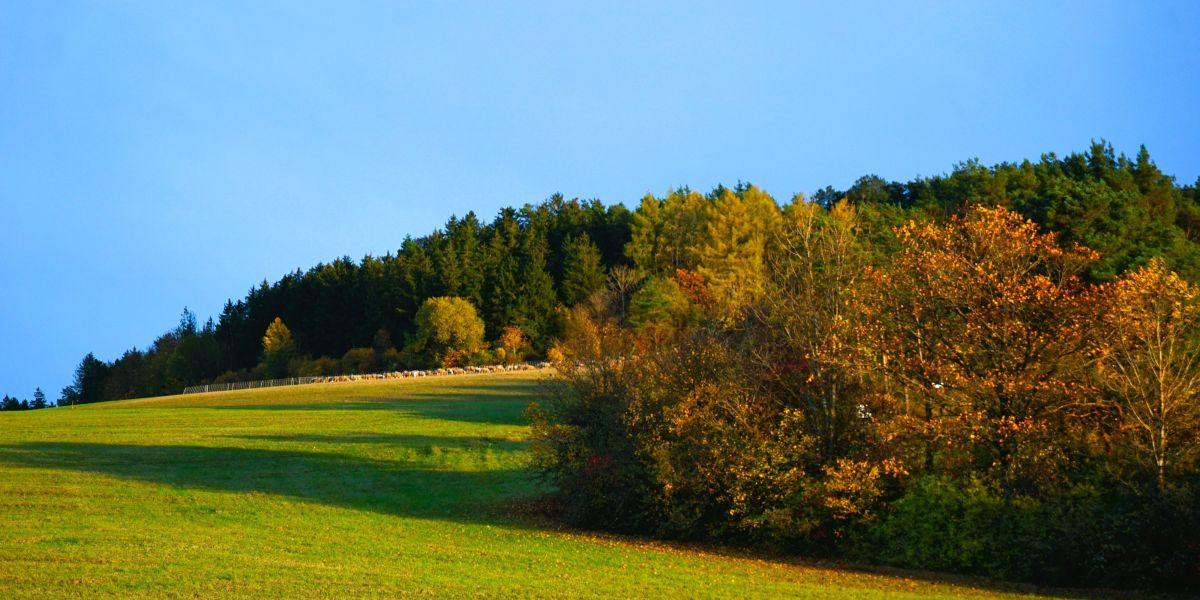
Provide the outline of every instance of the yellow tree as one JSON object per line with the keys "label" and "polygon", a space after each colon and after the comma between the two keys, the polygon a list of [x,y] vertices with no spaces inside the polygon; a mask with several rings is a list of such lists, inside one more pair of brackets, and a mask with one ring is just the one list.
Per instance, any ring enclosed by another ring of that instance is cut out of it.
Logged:
{"label": "yellow tree", "polygon": [[704,232],[707,213],[705,207],[709,201],[703,195],[686,189],[670,190],[666,198],[660,199],[647,195],[634,213],[631,228],[631,238],[626,247],[626,254],[633,262],[642,275],[670,275],[676,268],[695,269],[698,259],[697,252],[700,238]]}
{"label": "yellow tree", "polygon": [[1097,364],[1097,373],[1111,403],[1121,417],[1123,427],[1137,456],[1150,468],[1160,489],[1165,485],[1169,471],[1195,457],[1200,446],[1197,442],[1200,425],[1200,290],[1169,270],[1161,258],[1153,258],[1149,264],[1128,274],[1109,286],[1110,307],[1104,318],[1110,338]]}
{"label": "yellow tree", "polygon": [[1066,423],[1061,414],[1078,391],[1094,338],[1094,297],[1077,275],[1098,256],[1081,246],[1063,250],[1051,234],[1041,234],[1036,225],[1005,209],[977,207],[943,224],[911,222],[897,230],[900,250],[888,267],[869,269],[862,306],[868,317],[876,360],[896,382],[923,400],[927,467],[932,467],[935,440],[941,448],[958,449],[959,466],[977,468],[991,475],[1007,495],[1021,482],[1030,483],[1053,470],[1056,457],[1054,427]]}
{"label": "yellow tree", "polygon": [[267,375],[272,378],[285,377],[288,371],[289,362],[294,351],[294,342],[290,331],[280,318],[276,317],[273,322],[269,324],[262,339],[262,343],[264,354],[264,359]]}
{"label": "yellow tree", "polygon": [[781,219],[779,207],[768,194],[752,185],[736,193],[727,189],[706,205],[703,234],[699,242],[698,273],[703,276],[715,300],[719,315],[728,320],[736,318],[743,308],[761,296],[764,283],[764,261],[769,243],[779,234]]}
{"label": "yellow tree", "polygon": [[428,354],[434,363],[441,363],[445,366],[455,366],[483,347],[484,323],[478,316],[474,306],[466,299],[459,297],[434,297],[426,299],[416,314],[416,335],[411,350]]}

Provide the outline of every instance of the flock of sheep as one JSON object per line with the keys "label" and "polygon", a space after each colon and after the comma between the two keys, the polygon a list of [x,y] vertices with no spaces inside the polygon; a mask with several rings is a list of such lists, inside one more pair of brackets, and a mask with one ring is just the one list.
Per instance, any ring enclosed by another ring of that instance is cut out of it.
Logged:
{"label": "flock of sheep", "polygon": [[313,377],[311,383],[322,383],[345,382],[390,379],[469,374],[492,373],[545,369],[552,365],[548,362],[539,362],[537,363],[520,363],[505,365],[494,365],[440,368],[427,370],[411,370],[369,374],[337,375]]}
{"label": "flock of sheep", "polygon": [[552,363],[543,361],[535,363],[521,363],[506,365],[495,365],[441,368],[426,370],[411,370],[369,374],[339,375],[298,377],[270,380],[199,385],[185,388],[182,394],[225,391],[294,385],[363,381],[453,375],[509,372],[516,371],[529,371],[549,368]]}

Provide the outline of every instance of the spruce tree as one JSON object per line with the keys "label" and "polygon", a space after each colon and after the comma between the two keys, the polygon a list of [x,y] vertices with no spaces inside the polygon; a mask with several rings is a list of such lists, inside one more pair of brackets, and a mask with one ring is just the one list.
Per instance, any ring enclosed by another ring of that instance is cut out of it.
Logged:
{"label": "spruce tree", "polygon": [[47,404],[45,394],[39,387],[36,388],[34,393],[33,398],[32,408],[37,409],[46,408]]}
{"label": "spruce tree", "polygon": [[572,306],[586,300],[605,284],[605,275],[599,250],[585,232],[576,237],[568,237],[562,246],[563,264],[562,299],[566,305]]}
{"label": "spruce tree", "polygon": [[489,339],[498,336],[503,327],[514,324],[521,315],[520,304],[522,265],[518,252],[521,235],[520,227],[513,209],[505,208],[490,228],[485,260],[485,278],[483,284],[483,315]]}
{"label": "spruce tree", "polygon": [[531,337],[535,348],[542,349],[549,343],[549,337],[554,333],[550,329],[557,299],[552,278],[547,270],[546,257],[547,253],[546,240],[539,228],[526,232],[525,249],[520,277],[521,288],[519,311],[519,323]]}

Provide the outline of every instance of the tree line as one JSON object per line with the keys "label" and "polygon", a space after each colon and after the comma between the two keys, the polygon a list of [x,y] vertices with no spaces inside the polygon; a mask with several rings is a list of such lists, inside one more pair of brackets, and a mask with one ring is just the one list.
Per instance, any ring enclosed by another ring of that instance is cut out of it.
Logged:
{"label": "tree line", "polygon": [[0,411],[15,411],[47,408],[54,405],[47,401],[45,394],[39,387],[35,389],[32,400],[26,399],[19,399],[5,394],[0,401]]}
{"label": "tree line", "polygon": [[[484,224],[472,213],[449,220],[444,227],[422,238],[405,238],[397,252],[380,257],[366,256],[360,262],[345,257],[254,286],[243,299],[228,301],[217,318],[199,325],[195,314],[185,308],[179,324],[142,349],[133,348],[109,363],[88,354],[77,368],[73,384],[63,390],[64,405],[175,393],[190,385],[293,376],[355,373],[431,366],[433,361],[447,356],[423,345],[417,321],[422,305],[432,297],[461,298],[472,306],[484,323],[484,335],[499,350],[507,330],[510,343],[516,329],[534,354],[544,352],[559,330],[556,306],[574,304],[604,284],[609,269],[622,263],[632,216],[623,205],[605,206],[597,201],[566,200],[557,195],[537,205],[502,209],[491,223]],[[263,338],[277,320],[290,340],[269,348]],[[484,355],[475,349],[469,360],[505,362],[494,350]]]}
{"label": "tree line", "polygon": [[132,349],[111,363],[86,355],[59,404],[172,393],[189,384],[546,356],[564,373],[553,395],[531,408],[537,471],[553,484],[561,516],[579,525],[681,538],[713,539],[909,566],[1065,584],[1102,584],[1195,589],[1200,552],[1200,445],[1200,199],[1196,184],[1181,185],[1158,169],[1143,147],[1132,159],[1096,142],[1086,152],[987,166],[968,160],[946,174],[897,183],[866,175],[847,190],[826,189],[782,203],[750,183],[700,193],[683,187],[643,198],[634,209],[553,197],[537,205],[504,209],[487,225],[470,213],[421,238],[406,238],[393,255],[337,260],[258,285],[201,326],[190,311],[145,350]]}
{"label": "tree line", "polygon": [[1057,584],[1196,589],[1200,582],[1200,292],[1196,284],[1196,186],[1179,186],[1156,168],[1144,149],[1132,160],[1096,143],[1088,152],[987,168],[968,161],[947,175],[898,184],[867,176],[845,191],[827,190],[780,205],[753,185],[701,195],[685,190],[643,201],[634,214],[628,251],[633,283],[611,284],[570,310],[560,341],[549,350],[563,375],[549,396],[531,408],[536,471],[552,485],[555,510],[576,525],[674,538],[728,541],[781,550]]}
{"label": "tree line", "polygon": [[[660,275],[678,267],[692,274],[715,294],[714,302],[729,309],[761,278],[761,248],[732,242],[762,226],[771,231],[775,200],[755,186],[742,184],[701,194],[682,187],[662,197],[646,196],[635,208],[554,197],[536,205],[502,209],[489,224],[470,213],[423,237],[403,239],[397,252],[355,260],[344,257],[252,287],[244,298],[227,302],[220,314],[201,325],[186,307],[179,323],[142,349],[134,347],[110,362],[86,355],[61,397],[67,404],[174,393],[189,385],[291,375],[332,374],[427,365],[432,358],[408,347],[418,336],[415,317],[428,297],[461,297],[473,305],[485,324],[485,339],[497,342],[506,328],[519,328],[537,354],[544,353],[563,330],[562,308],[579,304],[614,277],[624,279],[623,287],[643,284],[630,273]],[[858,225],[872,253],[886,254],[896,246],[892,229],[908,219],[944,219],[972,203],[1003,205],[1058,234],[1062,243],[1078,243],[1099,252],[1101,259],[1084,275],[1100,282],[1158,255],[1190,282],[1200,275],[1200,215],[1194,186],[1178,186],[1154,165],[1144,147],[1134,159],[1115,155],[1111,147],[1100,142],[1088,152],[985,167],[973,160],[956,165],[952,173],[900,183],[866,175],[845,191],[825,187],[810,199],[827,211],[842,197],[858,209]],[[287,364],[266,365],[262,337],[277,317],[295,336]],[[645,293],[634,317],[645,320],[663,311],[662,298],[647,306]],[[671,277],[647,280],[660,297],[673,293]],[[720,217],[706,220],[705,211]]]}

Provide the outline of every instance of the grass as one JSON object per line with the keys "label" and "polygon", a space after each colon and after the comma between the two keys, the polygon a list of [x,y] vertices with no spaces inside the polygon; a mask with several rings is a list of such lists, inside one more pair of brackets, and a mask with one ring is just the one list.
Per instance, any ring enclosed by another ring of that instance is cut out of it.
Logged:
{"label": "grass", "polygon": [[332,597],[461,596],[524,597],[1001,598],[1033,594],[974,585],[970,581],[863,572],[820,565],[768,560],[648,542],[569,532],[505,511],[507,501],[535,495],[537,489],[524,470],[528,432],[520,413],[537,390],[537,374],[512,374],[321,385],[145,399],[70,408],[0,414],[0,597],[141,596]]}

